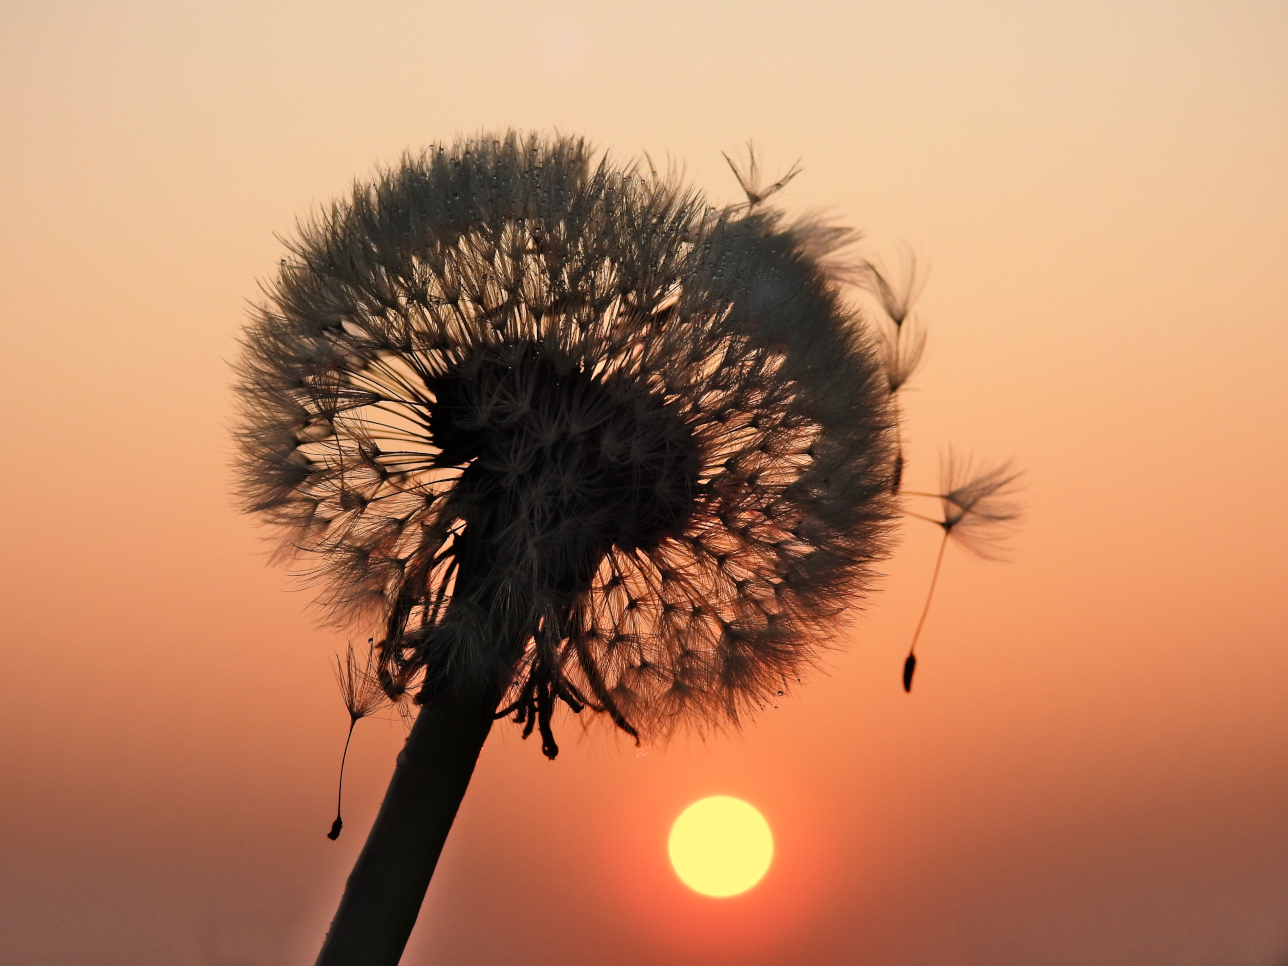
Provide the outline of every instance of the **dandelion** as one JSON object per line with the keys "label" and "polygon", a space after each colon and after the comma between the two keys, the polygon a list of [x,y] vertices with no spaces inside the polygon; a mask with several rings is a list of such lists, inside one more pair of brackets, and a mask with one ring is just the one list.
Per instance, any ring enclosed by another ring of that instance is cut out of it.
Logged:
{"label": "dandelion", "polygon": [[906,491],[907,495],[932,498],[940,501],[942,520],[916,513],[908,514],[941,526],[943,532],[925,603],[903,666],[902,681],[905,692],[910,692],[917,662],[915,648],[930,608],[948,542],[951,537],[968,550],[986,559],[1004,559],[1004,542],[1020,515],[1015,496],[1016,484],[1021,474],[1008,463],[975,473],[969,460],[963,462],[950,448],[941,465],[941,493]]}
{"label": "dandelion", "polygon": [[376,712],[388,699],[378,680],[374,663],[373,641],[369,640],[365,662],[362,666],[358,665],[352,644],[348,646],[343,664],[338,654],[335,659],[334,671],[343,701],[350,717],[350,723],[342,755],[337,796],[337,816],[327,837],[333,840],[339,838],[343,825],[341,809],[344,767],[353,730],[358,721]]}
{"label": "dandelion", "polygon": [[581,140],[528,138],[513,133],[433,148],[364,184],[303,228],[247,333],[240,370],[242,487],[246,505],[281,530],[283,554],[301,559],[332,619],[378,627],[374,674],[389,699],[413,694],[419,710],[374,827],[352,875],[318,963],[397,963],[493,717],[510,716],[556,757],[555,708],[600,715],[636,741],[681,725],[738,726],[809,668],[849,608],[859,603],[887,546],[892,518],[893,417],[879,351],[857,312],[846,305],[830,257],[842,235],[815,222],[791,223],[759,203],[791,178],[760,190],[754,163],[742,181],[749,203],[717,211],[675,181],[596,158]]}

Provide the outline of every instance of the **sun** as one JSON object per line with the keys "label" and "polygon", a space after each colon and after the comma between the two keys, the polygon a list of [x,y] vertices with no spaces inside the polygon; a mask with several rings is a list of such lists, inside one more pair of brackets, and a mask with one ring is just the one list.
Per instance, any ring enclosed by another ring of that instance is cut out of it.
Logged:
{"label": "sun", "polygon": [[671,863],[682,882],[699,893],[715,897],[726,897],[743,893],[758,883],[768,869],[773,855],[773,838],[767,822],[755,808],[742,800],[725,796],[713,796],[698,801],[682,812],[672,827],[668,844]]}

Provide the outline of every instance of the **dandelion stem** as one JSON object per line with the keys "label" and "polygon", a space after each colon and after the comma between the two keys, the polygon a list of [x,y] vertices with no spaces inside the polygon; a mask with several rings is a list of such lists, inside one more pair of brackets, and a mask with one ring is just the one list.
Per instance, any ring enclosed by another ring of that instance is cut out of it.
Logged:
{"label": "dandelion stem", "polygon": [[354,868],[316,964],[320,966],[396,966],[416,920],[430,879],[492,724],[492,716],[503,694],[500,686],[458,684],[445,686],[424,702],[405,745],[379,813]]}

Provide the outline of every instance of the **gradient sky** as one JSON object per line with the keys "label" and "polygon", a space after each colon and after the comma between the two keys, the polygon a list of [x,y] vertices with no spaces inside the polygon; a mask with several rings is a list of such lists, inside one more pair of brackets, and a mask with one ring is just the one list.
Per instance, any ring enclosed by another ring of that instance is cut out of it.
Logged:
{"label": "gradient sky", "polygon": [[[543,3],[81,3],[0,4],[0,320],[5,386],[0,705],[0,960],[11,966],[270,966],[311,963],[393,766],[401,725],[361,722],[349,755],[345,835],[326,840],[347,718],[327,667],[346,630],[317,627],[286,572],[265,566],[265,540],[230,498],[230,371],[238,332],[295,223],[375,168],[431,141],[505,126],[583,134],[620,157],[674,158],[720,203],[738,194],[721,156],[754,139],[771,170],[801,158],[804,172],[779,198],[792,213],[820,209],[866,232],[866,252],[895,261],[909,248],[931,269],[920,311],[931,333],[930,357],[906,399],[910,485],[932,489],[946,444],[1025,467],[1027,516],[1012,564],[983,563],[950,549],[912,696],[897,681],[937,545],[933,527],[909,525],[885,583],[821,674],[742,734],[637,750],[605,730],[564,722],[557,763],[503,724],[488,742],[404,961],[411,966],[760,964],[918,966],[1279,966],[1288,960],[1288,502],[1288,7],[1281,2]],[[742,796],[764,812],[777,838],[776,864],[756,891],[722,902],[688,893],[666,866],[665,832],[682,807],[710,793]]]}

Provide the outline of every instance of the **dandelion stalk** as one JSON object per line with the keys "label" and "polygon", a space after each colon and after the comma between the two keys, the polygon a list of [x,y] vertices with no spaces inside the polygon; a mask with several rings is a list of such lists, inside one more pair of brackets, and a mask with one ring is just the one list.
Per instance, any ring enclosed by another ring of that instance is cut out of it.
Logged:
{"label": "dandelion stalk", "polygon": [[795,175],[762,189],[754,162],[741,181],[749,202],[717,211],[672,179],[595,159],[581,140],[525,138],[514,133],[438,147],[405,160],[305,226],[247,333],[240,371],[242,479],[246,507],[281,529],[284,556],[303,558],[332,618],[379,628],[373,666],[349,681],[378,681],[384,698],[402,703],[410,694],[420,709],[318,960],[323,966],[396,964],[494,718],[509,716],[554,759],[557,707],[601,717],[635,741],[683,726],[736,727],[772,702],[811,665],[873,578],[896,512],[892,499],[893,419],[883,361],[861,316],[846,306],[833,256],[848,234],[813,221],[792,224],[762,202]]}
{"label": "dandelion stalk", "polygon": [[424,702],[398,760],[395,771],[372,829],[347,881],[341,902],[316,963],[320,964],[397,964],[419,913],[423,898],[492,723],[500,689],[477,686],[445,689]]}

